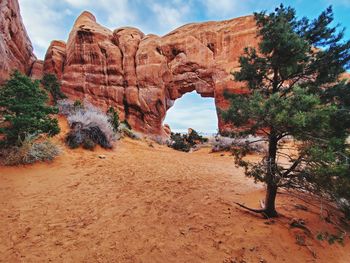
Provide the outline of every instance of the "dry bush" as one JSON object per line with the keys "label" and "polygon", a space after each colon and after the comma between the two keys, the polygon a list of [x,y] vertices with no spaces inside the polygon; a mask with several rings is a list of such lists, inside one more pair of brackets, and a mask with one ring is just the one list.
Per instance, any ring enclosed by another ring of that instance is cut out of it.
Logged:
{"label": "dry bush", "polygon": [[229,151],[230,151],[233,144],[234,139],[229,137],[217,136],[213,137],[212,136],[209,140],[209,144],[213,145],[212,146],[212,152]]}
{"label": "dry bush", "polygon": [[37,135],[26,135],[25,139],[20,143],[20,146],[13,146],[2,150],[1,153],[3,161],[2,161],[4,165],[10,165],[29,164],[41,161],[52,161],[55,157],[59,155],[60,149],[54,144],[46,138],[42,139],[38,139]]}
{"label": "dry bush", "polygon": [[66,99],[57,102],[60,113],[66,116],[71,129],[66,138],[66,142],[70,148],[76,148],[83,144],[83,148],[93,149],[96,143],[105,148],[112,148],[112,142],[116,139],[126,136],[135,139],[139,139],[141,137],[131,129],[129,125],[126,121],[119,123],[117,113],[113,110],[112,115],[110,110],[106,114],[86,100],[79,103]]}
{"label": "dry bush", "polygon": [[241,148],[245,147],[248,151],[253,152],[257,152],[261,153],[266,151],[267,150],[266,146],[266,142],[260,140],[263,138],[253,136],[243,137],[239,137],[233,138],[217,135],[217,136],[210,138],[209,142],[212,146],[212,152],[229,151],[230,151],[234,148],[240,147]]}
{"label": "dry bush", "polygon": [[92,150],[94,149],[96,145],[94,141],[90,139],[85,139],[87,140],[84,140],[83,144],[83,148],[88,150]]}
{"label": "dry bush", "polygon": [[162,137],[163,136],[157,135],[153,136],[150,138],[155,142],[160,145],[165,145],[167,143],[167,139]]}
{"label": "dry bush", "polygon": [[130,126],[124,122],[122,122],[119,124],[118,131],[121,137],[125,137],[126,136],[132,139],[139,139],[142,137],[129,128]]}
{"label": "dry bush", "polygon": [[68,99],[57,100],[57,106],[59,110],[59,113],[63,115],[68,116],[68,115],[73,113],[75,110],[74,102]]}
{"label": "dry bush", "polygon": [[72,130],[68,134],[66,138],[67,145],[72,148],[76,148],[83,144],[90,144],[86,141],[90,140],[104,148],[112,148],[112,141],[116,138],[111,124],[107,115],[102,112],[98,109],[92,106],[88,106],[76,111],[71,114],[67,117],[68,122]]}

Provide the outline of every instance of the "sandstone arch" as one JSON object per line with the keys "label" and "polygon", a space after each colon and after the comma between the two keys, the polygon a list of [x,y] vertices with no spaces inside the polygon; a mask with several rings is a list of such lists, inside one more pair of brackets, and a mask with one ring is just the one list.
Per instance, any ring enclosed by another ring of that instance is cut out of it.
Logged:
{"label": "sandstone arch", "polygon": [[[171,106],[173,102],[184,94],[196,90],[201,96],[215,98],[216,107],[221,109],[226,106],[223,97],[224,88],[236,92],[240,92],[240,84],[233,81],[230,72],[236,70],[238,66],[238,59],[247,45],[256,45],[256,28],[254,18],[249,16],[218,22],[194,23],[183,26],[161,37],[156,35],[145,35],[136,28],[126,27],[112,31],[98,24],[94,16],[88,12],[83,12],[76,21],[66,44],[61,41],[53,41],[48,49],[44,62],[44,73],[55,73],[61,80],[63,91],[72,98],[86,98],[96,105],[106,108],[110,105],[117,107],[122,118],[126,118],[132,127],[137,130],[145,133],[163,135],[162,123],[165,117],[166,112]],[[228,128],[219,117],[219,128],[221,132]]]}

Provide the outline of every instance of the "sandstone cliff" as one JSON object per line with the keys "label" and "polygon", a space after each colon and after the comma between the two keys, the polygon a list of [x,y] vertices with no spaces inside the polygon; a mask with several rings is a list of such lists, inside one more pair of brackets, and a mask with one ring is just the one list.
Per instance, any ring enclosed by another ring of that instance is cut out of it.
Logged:
{"label": "sandstone cliff", "polygon": [[19,69],[22,73],[29,74],[32,66],[36,58],[33,53],[33,48],[25,29],[20,14],[18,0],[1,0],[0,3],[0,83],[2,83],[8,78],[10,73],[15,69]]}
{"label": "sandstone cliff", "polygon": [[[164,36],[146,35],[136,28],[126,27],[112,31],[98,24],[94,16],[88,12],[83,12],[77,19],[66,43],[59,41],[52,41],[45,58],[43,68],[45,73],[55,73],[61,80],[63,91],[70,97],[74,99],[86,99],[99,106],[106,108],[110,106],[117,107],[122,119],[126,118],[134,129],[147,133],[163,135],[164,131],[162,125],[167,110],[173,105],[174,101],[184,94],[196,90],[202,97],[214,97],[217,108],[222,109],[226,106],[223,96],[224,89],[239,92],[242,85],[233,81],[230,73],[238,68],[238,58],[242,53],[244,47],[257,44],[255,22],[252,16],[243,17],[221,22],[212,22],[189,24],[181,27]],[[221,131],[227,128],[219,117],[219,127]]]}

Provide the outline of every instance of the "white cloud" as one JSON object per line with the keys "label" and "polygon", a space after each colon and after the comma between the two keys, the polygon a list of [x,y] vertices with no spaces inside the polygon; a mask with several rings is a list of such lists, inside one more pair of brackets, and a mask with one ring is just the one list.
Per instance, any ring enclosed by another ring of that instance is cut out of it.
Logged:
{"label": "white cloud", "polygon": [[186,20],[187,15],[190,13],[190,9],[188,5],[180,3],[180,1],[176,1],[169,5],[165,5],[161,3],[153,3],[152,8],[152,10],[161,28],[166,30],[166,32],[167,32],[180,26],[184,24]]}
{"label": "white cloud", "polygon": [[88,5],[92,3],[94,1],[88,0],[62,0],[65,2],[71,5],[71,6],[78,7],[83,7]]}
{"label": "white cloud", "polygon": [[49,0],[36,0],[34,5],[33,0],[20,0],[21,13],[26,29],[34,47],[34,51],[39,58],[43,58],[45,54],[47,48],[51,40],[58,39],[65,37],[64,31],[61,26],[64,18],[67,14],[67,9],[63,12],[53,8],[55,1]]}
{"label": "white cloud", "polygon": [[242,2],[244,5],[244,1],[230,0],[205,0],[204,3],[206,7],[208,13],[219,16],[225,15],[237,10],[237,8],[241,8]]}
{"label": "white cloud", "polygon": [[67,40],[69,32],[76,18],[82,11],[87,10],[93,13],[96,17],[99,23],[113,30],[113,29],[124,26],[134,26],[147,33],[164,34],[186,22],[191,12],[190,7],[192,0],[188,1],[182,0],[172,0],[165,3],[161,0],[147,0],[149,1],[133,0],[66,0],[59,1],[53,0],[19,0],[22,15],[24,23],[34,47],[34,50],[37,56],[42,59],[51,41],[56,39],[63,40]]}
{"label": "white cloud", "polygon": [[104,19],[107,23],[112,25],[129,23],[134,21],[136,17],[135,14],[135,10],[132,9],[130,5],[131,1],[123,0],[98,0],[100,1],[92,0],[62,0],[66,3],[72,7],[82,10],[88,10],[95,14],[97,12],[102,14]]}
{"label": "white cloud", "polygon": [[192,128],[200,132],[211,133],[215,133],[218,128],[218,122],[214,99],[212,98],[203,98],[195,92],[185,94],[183,97],[176,100],[174,106],[170,108],[167,112],[166,117],[164,121],[165,124],[169,124],[170,128],[175,132],[186,132],[188,128]]}

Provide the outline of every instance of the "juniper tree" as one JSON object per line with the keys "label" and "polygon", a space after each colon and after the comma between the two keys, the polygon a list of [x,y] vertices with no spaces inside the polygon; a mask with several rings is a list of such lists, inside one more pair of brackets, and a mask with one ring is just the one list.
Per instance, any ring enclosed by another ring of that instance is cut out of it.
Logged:
{"label": "juniper tree", "polygon": [[0,88],[0,114],[4,119],[4,124],[0,130],[0,133],[4,134],[8,144],[13,144],[24,139],[26,134],[30,134],[34,133],[38,134],[42,133],[46,133],[53,136],[59,132],[58,121],[50,116],[50,114],[57,113],[57,109],[46,105],[48,97],[44,90],[40,89],[38,81],[32,81],[31,79],[17,71],[15,71],[11,76],[4,86]]}
{"label": "juniper tree", "polygon": [[58,81],[56,76],[52,74],[45,74],[42,79],[41,82],[41,83],[43,86],[51,95],[55,104],[56,104],[58,100],[67,98],[67,97],[61,90],[60,85]]}
{"label": "juniper tree", "polygon": [[[257,50],[250,47],[245,48],[244,55],[239,58],[241,69],[234,74],[236,80],[245,82],[248,89],[247,94],[225,94],[230,101],[230,108],[222,114],[225,120],[232,122],[240,130],[239,134],[250,134],[255,135],[263,133],[269,147],[265,157],[258,163],[253,163],[244,159],[246,152],[242,150],[236,152],[236,163],[244,167],[246,175],[266,184],[266,196],[262,209],[252,209],[240,204],[238,205],[255,212],[262,213],[268,217],[277,216],[275,203],[278,187],[293,187],[307,189],[322,189],[331,179],[331,174],[324,173],[325,167],[330,168],[329,164],[336,162],[339,158],[339,153],[343,150],[347,131],[344,125],[337,125],[334,118],[339,112],[339,105],[332,99],[324,100],[326,90],[336,85],[339,75],[349,66],[350,54],[350,41],[343,41],[344,29],[340,31],[338,26],[332,26],[333,18],[332,7],[328,8],[312,21],[306,18],[298,19],[294,9],[282,5],[269,14],[265,12],[255,13],[259,42]],[[286,151],[282,142],[286,136],[293,137],[298,144],[294,152]],[[320,175],[323,168],[323,176]]]}

